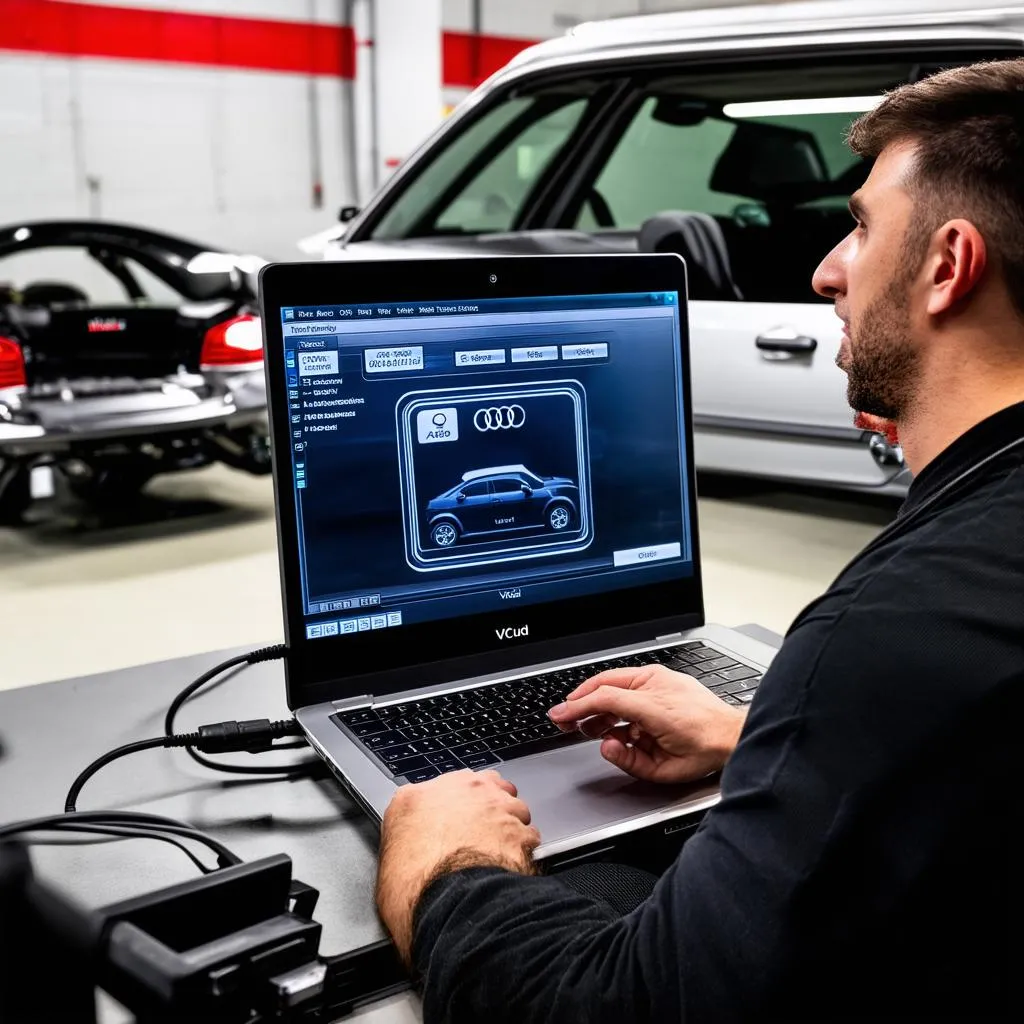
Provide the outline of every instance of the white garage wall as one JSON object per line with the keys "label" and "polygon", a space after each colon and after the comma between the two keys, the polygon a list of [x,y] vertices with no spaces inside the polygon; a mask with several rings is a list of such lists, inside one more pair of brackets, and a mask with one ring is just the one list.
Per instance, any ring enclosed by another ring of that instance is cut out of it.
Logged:
{"label": "white garage wall", "polygon": [[[199,0],[97,0],[107,6],[343,25],[353,6],[357,19],[357,82],[335,77],[139,61],[0,51],[0,225],[34,218],[95,217],[139,223],[273,258],[297,258],[296,240],[329,226],[341,206],[366,197],[374,177],[368,155],[372,140],[366,95],[371,64],[366,41],[366,0]],[[535,39],[552,36],[579,20],[688,6],[660,0],[480,0],[479,29],[488,35]],[[449,31],[470,31],[474,24],[474,0],[440,0],[442,26]],[[392,131],[377,139],[380,158],[404,156],[417,142]],[[383,93],[393,105],[402,92],[393,82],[395,62],[393,54],[380,65],[389,76]],[[351,164],[349,106],[356,111],[357,164]],[[422,0],[386,0],[390,11],[406,3],[419,14]],[[456,102],[467,89],[445,89],[445,101]]]}
{"label": "white garage wall", "polygon": [[[578,22],[647,13],[763,3],[767,0],[480,0],[480,31],[490,34],[539,39],[559,34]],[[444,28],[459,31],[470,31],[473,24],[474,0],[443,0]]]}

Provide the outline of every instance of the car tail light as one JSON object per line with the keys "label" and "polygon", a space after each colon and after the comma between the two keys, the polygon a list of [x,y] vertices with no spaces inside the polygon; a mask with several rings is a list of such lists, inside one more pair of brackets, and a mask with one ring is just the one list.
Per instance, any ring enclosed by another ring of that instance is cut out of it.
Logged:
{"label": "car tail light", "polygon": [[19,387],[25,387],[27,383],[24,358],[20,344],[16,341],[6,337],[0,336],[0,389]]}
{"label": "car tail light", "polygon": [[201,369],[212,368],[222,369],[228,367],[250,368],[263,361],[263,348],[260,318],[246,314],[219,323],[210,328],[205,335],[200,358]]}

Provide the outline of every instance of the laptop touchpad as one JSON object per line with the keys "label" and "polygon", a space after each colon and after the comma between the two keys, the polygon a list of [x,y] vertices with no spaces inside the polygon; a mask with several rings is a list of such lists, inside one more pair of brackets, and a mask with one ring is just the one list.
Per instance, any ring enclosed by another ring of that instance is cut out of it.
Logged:
{"label": "laptop touchpad", "polygon": [[582,833],[593,832],[596,840],[604,826],[643,815],[678,808],[683,814],[687,805],[699,805],[718,792],[717,777],[693,784],[673,786],[639,782],[606,762],[600,755],[598,742],[593,741],[496,766],[502,775],[516,785],[520,796],[530,808],[534,825],[538,828],[544,845]]}

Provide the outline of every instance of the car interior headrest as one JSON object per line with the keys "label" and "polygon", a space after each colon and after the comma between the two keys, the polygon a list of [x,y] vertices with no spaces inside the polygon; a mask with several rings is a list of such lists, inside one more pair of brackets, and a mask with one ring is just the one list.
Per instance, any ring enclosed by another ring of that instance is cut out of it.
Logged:
{"label": "car interior headrest", "polygon": [[795,129],[747,121],[737,122],[733,136],[716,163],[709,184],[712,191],[768,201],[828,181],[827,169],[816,140],[812,134]]}
{"label": "car interior headrest", "polygon": [[688,282],[690,297],[696,299],[721,300],[742,300],[742,293],[734,281],[729,253],[721,227],[713,217],[705,213],[693,211],[665,211],[650,218],[641,225],[637,237],[638,250],[642,252],[674,252],[683,256],[688,265]]}

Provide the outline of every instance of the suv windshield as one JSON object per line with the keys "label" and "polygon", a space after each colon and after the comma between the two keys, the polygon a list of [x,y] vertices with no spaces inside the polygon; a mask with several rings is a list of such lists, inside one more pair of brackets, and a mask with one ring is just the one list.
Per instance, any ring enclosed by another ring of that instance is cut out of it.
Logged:
{"label": "suv windshield", "polygon": [[378,223],[370,236],[376,240],[450,234],[478,234],[508,231],[517,225],[525,200],[570,139],[583,118],[597,88],[594,83],[580,82],[567,87],[509,96],[467,125],[429,162]]}

